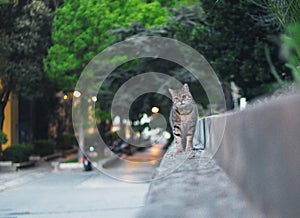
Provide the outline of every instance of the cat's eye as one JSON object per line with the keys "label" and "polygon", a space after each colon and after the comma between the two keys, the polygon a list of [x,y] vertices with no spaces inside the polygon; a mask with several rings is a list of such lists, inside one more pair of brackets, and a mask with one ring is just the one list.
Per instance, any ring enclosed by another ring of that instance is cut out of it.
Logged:
{"label": "cat's eye", "polygon": [[182,95],[182,98],[186,98],[186,95]]}

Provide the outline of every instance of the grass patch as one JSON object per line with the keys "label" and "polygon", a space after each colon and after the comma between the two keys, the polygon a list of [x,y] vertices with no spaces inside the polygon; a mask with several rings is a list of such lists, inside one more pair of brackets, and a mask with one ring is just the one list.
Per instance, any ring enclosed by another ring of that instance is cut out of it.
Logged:
{"label": "grass patch", "polygon": [[63,162],[61,163],[77,163],[78,162],[78,158],[73,158],[75,159],[71,159]]}

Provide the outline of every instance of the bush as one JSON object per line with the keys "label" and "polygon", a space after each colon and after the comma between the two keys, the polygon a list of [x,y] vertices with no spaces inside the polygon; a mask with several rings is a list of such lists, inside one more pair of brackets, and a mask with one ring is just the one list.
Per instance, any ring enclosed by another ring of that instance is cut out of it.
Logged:
{"label": "bush", "polygon": [[71,149],[72,149],[74,145],[77,145],[77,140],[75,135],[73,134],[67,133],[62,136],[62,139],[59,144],[60,144],[60,148],[64,150]]}
{"label": "bush", "polygon": [[4,132],[0,131],[0,144],[5,144],[6,143],[8,139],[7,140],[7,136]]}
{"label": "bush", "polygon": [[44,156],[51,154],[54,152],[54,147],[55,145],[53,141],[47,140],[36,140],[32,142],[33,146],[33,152],[35,155]]}
{"label": "bush", "polygon": [[20,162],[28,161],[30,155],[32,155],[33,151],[33,145],[29,144],[17,144],[9,147],[3,152],[3,159],[7,161]]}

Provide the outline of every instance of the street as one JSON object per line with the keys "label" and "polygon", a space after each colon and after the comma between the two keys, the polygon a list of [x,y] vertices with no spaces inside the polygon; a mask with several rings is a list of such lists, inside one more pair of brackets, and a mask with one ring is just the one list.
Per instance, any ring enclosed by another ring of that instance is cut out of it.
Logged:
{"label": "street", "polygon": [[[156,165],[155,161],[145,165],[139,165],[139,162],[131,162],[126,164],[122,161],[118,161],[114,164],[105,170],[105,174],[110,174],[118,178],[118,180],[112,178],[102,173],[96,169],[90,172],[85,172],[81,170],[65,171],[54,172],[51,168],[47,167],[40,169],[24,171],[13,173],[18,176],[11,181],[6,181],[7,188],[0,192],[0,218],[28,218],[32,217],[47,218],[51,217],[60,218],[101,217],[134,217],[143,208],[144,202],[144,198],[148,190],[149,183],[131,183],[120,180],[135,181],[144,181],[151,177],[152,172]],[[152,152],[147,151],[129,157],[137,160],[150,157]],[[4,178],[1,173],[0,181]]]}

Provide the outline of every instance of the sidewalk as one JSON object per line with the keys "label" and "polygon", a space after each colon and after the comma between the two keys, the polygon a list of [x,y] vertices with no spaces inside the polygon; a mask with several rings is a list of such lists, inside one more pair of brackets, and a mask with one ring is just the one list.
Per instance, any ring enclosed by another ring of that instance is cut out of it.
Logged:
{"label": "sidewalk", "polygon": [[51,172],[51,168],[50,163],[38,163],[38,166],[33,168],[27,169],[21,169],[17,171],[7,172],[0,172],[0,192],[14,187],[20,186],[24,184],[28,183],[44,176]]}
{"label": "sidewalk", "polygon": [[[68,159],[66,158],[60,158],[56,160],[51,162],[38,162],[36,167],[25,169],[21,169],[17,171],[5,172],[0,172],[0,192],[10,188],[17,187],[35,180],[44,176],[56,170],[61,171],[82,171],[83,169],[82,163],[78,164],[79,163],[71,163],[69,167],[65,166],[59,169],[55,169],[52,162],[56,162],[58,163]],[[158,160],[162,158],[162,149],[163,145],[157,144],[156,145],[142,152],[138,152],[131,156],[124,157],[129,161],[146,162],[144,161]],[[120,162],[120,157],[115,156],[105,158],[99,162],[97,168],[103,171],[107,171],[101,167],[104,165],[109,168],[109,166],[113,165]]]}
{"label": "sidewalk", "polygon": [[[83,171],[83,169],[73,170],[54,171],[52,168],[47,167],[43,169],[38,168],[25,170],[20,170],[19,172],[0,174],[0,183],[6,191],[0,191],[0,217],[45,218],[82,218],[87,217],[134,218],[144,206],[144,199],[149,187],[149,183],[132,183],[113,178],[102,173],[95,169],[92,171]],[[124,173],[128,176],[142,179],[144,175],[148,175],[156,167],[148,168],[132,168],[132,166],[115,164],[107,169],[112,174]]]}

